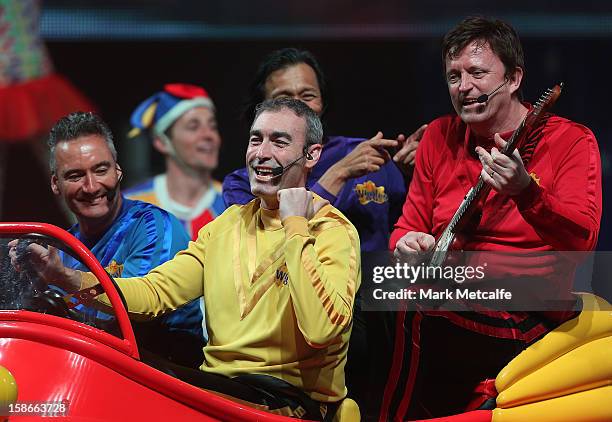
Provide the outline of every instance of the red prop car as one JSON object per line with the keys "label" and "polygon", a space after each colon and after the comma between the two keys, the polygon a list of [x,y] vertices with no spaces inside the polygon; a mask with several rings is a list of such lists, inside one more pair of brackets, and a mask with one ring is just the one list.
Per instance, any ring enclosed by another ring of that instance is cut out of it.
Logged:
{"label": "red prop car", "polygon": [[[86,247],[67,232],[54,226],[40,223],[0,223],[0,420],[38,420],[42,416],[56,417],[60,420],[87,421],[291,421],[296,420],[257,410],[196,387],[153,368],[141,360],[131,325],[122,298],[113,281]],[[497,408],[491,411],[476,411],[434,420],[439,421],[501,422],[526,421],[611,421],[612,415],[612,308],[604,301],[592,295],[582,295],[584,310],[578,317],[563,324],[517,356],[500,373],[495,381]],[[33,242],[56,247],[78,259],[87,266],[100,282],[100,288],[71,295],[50,290],[36,280],[35,272],[24,265],[18,272],[14,269],[8,254],[9,242],[19,238],[17,246]],[[77,303],[85,304],[95,295],[103,292],[108,295],[114,314],[112,319],[86,318],[76,307]],[[359,421],[359,412],[353,400],[345,400],[334,421]]]}

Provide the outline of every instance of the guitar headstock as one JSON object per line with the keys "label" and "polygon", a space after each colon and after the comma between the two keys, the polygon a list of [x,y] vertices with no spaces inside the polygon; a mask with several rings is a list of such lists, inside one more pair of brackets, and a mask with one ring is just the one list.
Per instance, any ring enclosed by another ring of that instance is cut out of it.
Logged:
{"label": "guitar headstock", "polygon": [[524,141],[527,133],[533,129],[540,118],[544,116],[544,112],[553,106],[559,97],[561,93],[564,84],[562,82],[546,90],[537,101],[533,108],[529,112],[515,131],[503,149],[502,152],[507,155],[511,155],[515,148],[520,147]]}
{"label": "guitar headstock", "polygon": [[553,87],[546,90],[540,97],[535,104],[534,109],[532,115],[537,116],[543,111],[547,110],[552,107],[559,97],[561,93],[564,84],[561,82]]}

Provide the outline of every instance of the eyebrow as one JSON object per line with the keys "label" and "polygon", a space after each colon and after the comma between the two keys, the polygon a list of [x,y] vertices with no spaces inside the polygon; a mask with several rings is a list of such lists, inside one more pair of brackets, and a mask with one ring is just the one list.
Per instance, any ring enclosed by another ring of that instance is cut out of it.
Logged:
{"label": "eyebrow", "polygon": [[310,85],[302,85],[304,86],[299,86],[297,90],[295,90],[288,88],[284,88],[278,91],[274,90],[271,94],[275,97],[281,95],[293,95],[295,91],[296,92],[300,94],[306,92],[316,92],[320,91],[315,87]]}
{"label": "eyebrow", "polygon": [[[112,165],[110,161],[103,161],[98,163],[97,163],[92,167],[91,167],[94,171],[99,168],[105,166],[109,167],[110,169],[111,165]],[[64,178],[72,174],[76,173],[83,172],[83,169],[78,169],[72,168],[63,172],[62,175]]]}
{"label": "eyebrow", "polygon": [[[196,117],[192,117],[186,121],[185,124],[199,124],[201,120],[200,119]],[[216,123],[216,117],[215,115],[211,115],[208,119],[202,119],[203,122],[206,123],[210,123],[211,121],[215,121]]]}
{"label": "eyebrow", "polygon": [[271,135],[272,140],[273,139],[282,138],[287,138],[290,142],[292,139],[292,138],[290,134],[286,132],[280,131],[273,131]]}
{"label": "eyebrow", "polygon": [[[271,134],[270,138],[273,139],[282,138],[286,138],[290,141],[292,141],[292,137],[289,133],[282,131],[273,131]],[[251,130],[250,132],[250,136],[252,136],[263,137],[261,131],[259,130]]]}

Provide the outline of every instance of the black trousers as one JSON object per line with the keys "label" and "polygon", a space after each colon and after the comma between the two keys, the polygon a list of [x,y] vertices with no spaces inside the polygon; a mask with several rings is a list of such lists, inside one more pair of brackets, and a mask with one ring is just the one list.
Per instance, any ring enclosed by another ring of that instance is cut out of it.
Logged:
{"label": "black trousers", "polygon": [[[555,326],[536,315],[526,315],[523,320],[491,317],[469,312],[447,312],[440,315],[417,312],[397,312],[394,342],[394,349],[383,395],[377,417],[368,420],[389,421],[400,421],[448,416],[464,412],[473,397],[474,390],[483,380],[496,378],[497,374],[519,353]],[[531,338],[527,335],[521,339],[520,333],[542,332],[541,335]],[[489,333],[480,332],[467,328],[473,323]]]}

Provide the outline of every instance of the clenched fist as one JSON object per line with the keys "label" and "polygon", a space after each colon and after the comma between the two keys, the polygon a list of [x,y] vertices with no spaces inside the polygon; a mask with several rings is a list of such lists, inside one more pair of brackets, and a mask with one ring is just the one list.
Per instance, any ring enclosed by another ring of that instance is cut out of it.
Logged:
{"label": "clenched fist", "polygon": [[296,188],[280,189],[277,194],[279,205],[279,210],[281,221],[291,216],[300,216],[310,220],[321,208],[330,202],[324,200],[314,203],[313,196],[311,192],[302,187]]}
{"label": "clenched fist", "polygon": [[399,260],[412,260],[420,252],[425,252],[431,250],[435,244],[435,238],[431,235],[426,233],[410,231],[398,240],[394,252],[394,257]]}

